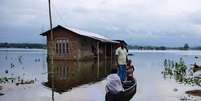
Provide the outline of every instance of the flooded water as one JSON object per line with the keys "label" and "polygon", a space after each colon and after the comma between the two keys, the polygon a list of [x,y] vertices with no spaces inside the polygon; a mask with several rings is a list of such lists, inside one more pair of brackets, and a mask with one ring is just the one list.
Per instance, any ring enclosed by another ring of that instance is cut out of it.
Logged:
{"label": "flooded water", "polygon": [[[61,93],[65,92],[73,88],[83,84],[92,84],[98,81],[100,81],[104,78],[109,74],[112,67],[114,67],[112,60],[105,60],[99,61],[99,62],[95,60],[93,61],[64,61],[59,60],[61,61],[53,61],[53,63],[54,65],[51,64],[51,61],[48,61],[48,81],[43,84],[48,87],[53,88],[55,92]],[[52,73],[52,68],[54,68],[53,71]]]}
{"label": "flooded water", "polygon": [[[0,101],[52,101],[52,87],[54,91],[54,101],[104,101],[105,91],[105,86],[106,82],[104,78],[105,78],[110,71],[111,67],[114,67],[113,61],[109,60],[99,61],[76,61],[72,62],[66,61],[54,61],[54,65],[51,65],[51,62],[46,60],[46,51],[37,49],[0,49],[0,64],[1,88],[0,93],[3,93],[5,95],[0,96]],[[195,62],[198,64],[201,64],[201,51],[136,51],[130,50],[130,54],[131,53],[135,55],[128,57],[132,59],[135,69],[134,75],[137,81],[137,92],[135,96],[130,101],[182,101],[186,98],[193,101],[195,100],[199,101],[201,98],[199,97],[192,97],[185,94],[185,91],[195,89],[201,89],[197,86],[192,86],[178,83],[172,79],[164,79],[161,73],[164,70],[163,63],[165,59],[178,60],[182,57],[187,65],[189,66]],[[196,55],[199,58],[195,58]]]}

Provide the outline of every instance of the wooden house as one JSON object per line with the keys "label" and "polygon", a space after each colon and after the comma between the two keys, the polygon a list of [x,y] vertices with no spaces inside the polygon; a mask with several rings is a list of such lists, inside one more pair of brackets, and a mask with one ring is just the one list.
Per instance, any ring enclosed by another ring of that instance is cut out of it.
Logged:
{"label": "wooden house", "polygon": [[52,29],[53,31],[53,42],[51,39],[50,33],[51,31],[49,30],[41,34],[42,36],[46,36],[47,38],[47,46],[48,54],[48,58],[49,60],[52,55],[53,57],[53,59],[60,60],[86,60],[98,58],[99,59],[114,58],[115,45],[119,43],[120,42],[114,41],[113,41],[110,39],[105,37],[91,32],[83,31],[81,30],[68,27],[63,27],[65,26],[58,25]]}

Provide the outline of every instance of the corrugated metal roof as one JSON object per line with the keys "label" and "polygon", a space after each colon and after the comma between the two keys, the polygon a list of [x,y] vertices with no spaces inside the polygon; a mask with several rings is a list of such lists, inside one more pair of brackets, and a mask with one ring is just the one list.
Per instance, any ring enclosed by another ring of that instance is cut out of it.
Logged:
{"label": "corrugated metal roof", "polygon": [[[59,25],[54,28],[52,29],[58,28],[56,27],[61,27],[71,31],[79,35],[88,37],[92,38],[96,40],[98,40],[102,42],[106,42],[119,43],[117,42],[112,40],[104,36],[94,33],[85,31],[78,29],[68,27]],[[42,35],[43,35],[48,32],[48,31],[41,34]]]}

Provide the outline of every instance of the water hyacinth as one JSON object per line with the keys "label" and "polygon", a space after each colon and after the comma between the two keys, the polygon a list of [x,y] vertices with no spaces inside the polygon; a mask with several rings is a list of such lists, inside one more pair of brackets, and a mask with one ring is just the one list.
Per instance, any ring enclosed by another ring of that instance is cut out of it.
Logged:
{"label": "water hyacinth", "polygon": [[1,84],[5,83],[3,84],[8,83],[10,82],[13,83],[13,82],[15,79],[16,78],[7,77],[0,77],[0,84]]}
{"label": "water hyacinth", "polygon": [[173,78],[177,81],[175,82],[182,83],[190,85],[196,85],[201,86],[201,78],[197,77],[194,77],[193,74],[193,68],[191,67],[187,67],[187,66],[182,58],[180,58],[179,61],[175,61],[167,59],[164,60],[164,71],[163,69],[162,73],[165,79],[166,78]]}

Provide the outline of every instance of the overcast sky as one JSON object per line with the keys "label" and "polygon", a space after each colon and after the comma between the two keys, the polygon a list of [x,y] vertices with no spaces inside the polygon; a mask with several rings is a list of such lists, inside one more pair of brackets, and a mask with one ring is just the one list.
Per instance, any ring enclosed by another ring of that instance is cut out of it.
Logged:
{"label": "overcast sky", "polygon": [[[112,39],[122,39],[126,40],[129,44],[144,45],[153,45],[176,46],[183,46],[183,44],[188,43],[192,46],[201,46],[201,5],[201,0],[52,0],[52,10],[53,22],[54,26],[59,24],[68,26],[79,29],[97,33]],[[48,12],[48,0],[0,0],[0,42],[31,42],[44,43],[46,39],[38,34],[47,30],[49,25]]]}

